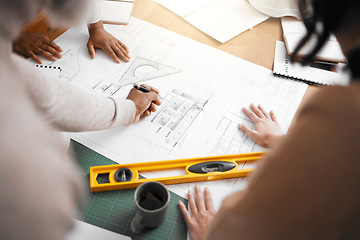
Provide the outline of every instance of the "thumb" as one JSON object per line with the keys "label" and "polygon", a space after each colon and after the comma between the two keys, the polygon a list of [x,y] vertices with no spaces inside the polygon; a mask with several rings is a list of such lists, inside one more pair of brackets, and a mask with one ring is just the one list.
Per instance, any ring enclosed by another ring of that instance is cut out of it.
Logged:
{"label": "thumb", "polygon": [[140,118],[140,114],[136,114],[133,122],[134,123],[138,122]]}
{"label": "thumb", "polygon": [[95,55],[95,49],[93,44],[89,41],[87,45],[89,53],[91,58],[94,59]]}

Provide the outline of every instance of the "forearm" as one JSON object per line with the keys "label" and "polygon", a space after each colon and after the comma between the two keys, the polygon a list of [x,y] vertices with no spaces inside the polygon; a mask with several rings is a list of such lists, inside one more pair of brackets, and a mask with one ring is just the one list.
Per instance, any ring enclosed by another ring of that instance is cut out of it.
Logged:
{"label": "forearm", "polygon": [[99,0],[91,0],[92,2],[92,9],[91,14],[88,20],[88,24],[92,24],[97,22],[101,20],[100,11],[100,4]]}
{"label": "forearm", "polygon": [[[83,131],[99,130],[122,125],[129,125],[133,122],[135,114],[135,106],[133,102],[129,100],[120,100],[92,95],[86,92],[66,84],[60,84],[53,87],[54,91],[52,96],[45,96],[49,101],[45,104],[38,103],[38,105],[46,117],[48,121],[62,131],[74,131],[78,132]],[[44,99],[40,99],[37,97],[40,101],[45,102]]]}
{"label": "forearm", "polygon": [[93,23],[89,23],[88,25],[88,29],[90,34],[95,31],[99,29],[104,29],[103,22],[104,21],[100,20],[98,21]]}
{"label": "forearm", "polygon": [[23,76],[25,87],[31,99],[36,107],[48,121],[60,130],[65,131],[84,131],[104,129],[121,125],[128,125],[132,123],[134,119],[136,110],[133,102],[129,100],[121,100],[104,97],[96,96],[83,90],[69,84],[56,79],[48,79],[28,63],[16,56],[13,60],[19,61],[17,65],[22,65],[21,69]]}

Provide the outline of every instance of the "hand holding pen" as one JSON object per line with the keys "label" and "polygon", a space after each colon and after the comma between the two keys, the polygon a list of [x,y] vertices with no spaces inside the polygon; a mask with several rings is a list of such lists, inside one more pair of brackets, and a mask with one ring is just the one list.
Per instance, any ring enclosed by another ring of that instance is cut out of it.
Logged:
{"label": "hand holding pen", "polygon": [[161,103],[161,102],[158,95],[159,91],[155,88],[148,85],[143,84],[143,85],[134,84],[134,88],[130,90],[129,94],[126,98],[131,100],[135,103],[136,109],[136,114],[134,119],[134,123],[138,122],[140,118],[140,117],[144,115],[146,116],[150,116],[151,112],[155,112],[156,110],[156,104],[158,107]]}

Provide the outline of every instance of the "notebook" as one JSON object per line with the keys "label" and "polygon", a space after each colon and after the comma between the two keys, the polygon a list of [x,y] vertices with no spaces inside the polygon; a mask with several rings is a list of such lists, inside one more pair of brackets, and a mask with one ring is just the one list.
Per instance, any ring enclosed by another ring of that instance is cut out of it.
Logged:
{"label": "notebook", "polygon": [[346,65],[341,63],[337,64],[332,64],[320,62],[316,62],[306,66],[303,66],[299,63],[290,63],[290,57],[288,56],[284,42],[276,41],[275,55],[274,59],[273,70],[273,74],[277,76],[294,80],[303,82],[312,85],[348,85],[350,81],[350,78],[347,73],[344,69]]}
{"label": "notebook", "polygon": [[[307,31],[304,24],[301,21],[291,17],[282,17],[281,22],[283,31],[283,35],[288,54],[291,55],[295,50],[297,46],[301,39],[305,36]],[[338,63],[339,62],[344,63],[346,62],[346,58],[343,54],[339,43],[334,35],[331,35],[327,42],[320,51],[316,54],[315,59],[325,61],[330,61]],[[306,45],[299,51],[299,56],[303,56],[310,52],[316,44],[317,38],[312,37]]]}

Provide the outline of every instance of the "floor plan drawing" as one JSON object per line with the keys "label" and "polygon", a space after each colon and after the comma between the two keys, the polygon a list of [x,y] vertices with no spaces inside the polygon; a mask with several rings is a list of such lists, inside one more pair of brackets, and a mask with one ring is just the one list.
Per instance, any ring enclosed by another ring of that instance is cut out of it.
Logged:
{"label": "floor plan drawing", "polygon": [[174,148],[180,140],[183,135],[206,105],[207,101],[201,100],[195,97],[188,94],[184,93],[179,90],[173,89],[163,100],[162,105],[163,107],[156,112],[150,121],[158,126],[156,133],[163,136],[166,144],[171,144]]}
{"label": "floor plan drawing", "polygon": [[221,155],[241,153],[252,152],[254,147],[256,144],[248,135],[244,133],[238,128],[238,124],[241,123],[245,124],[251,128],[254,129],[254,124],[247,118],[238,117],[238,121],[233,119],[228,116],[223,116],[218,125],[213,135],[213,139],[215,139],[212,149],[210,153],[212,155]]}

